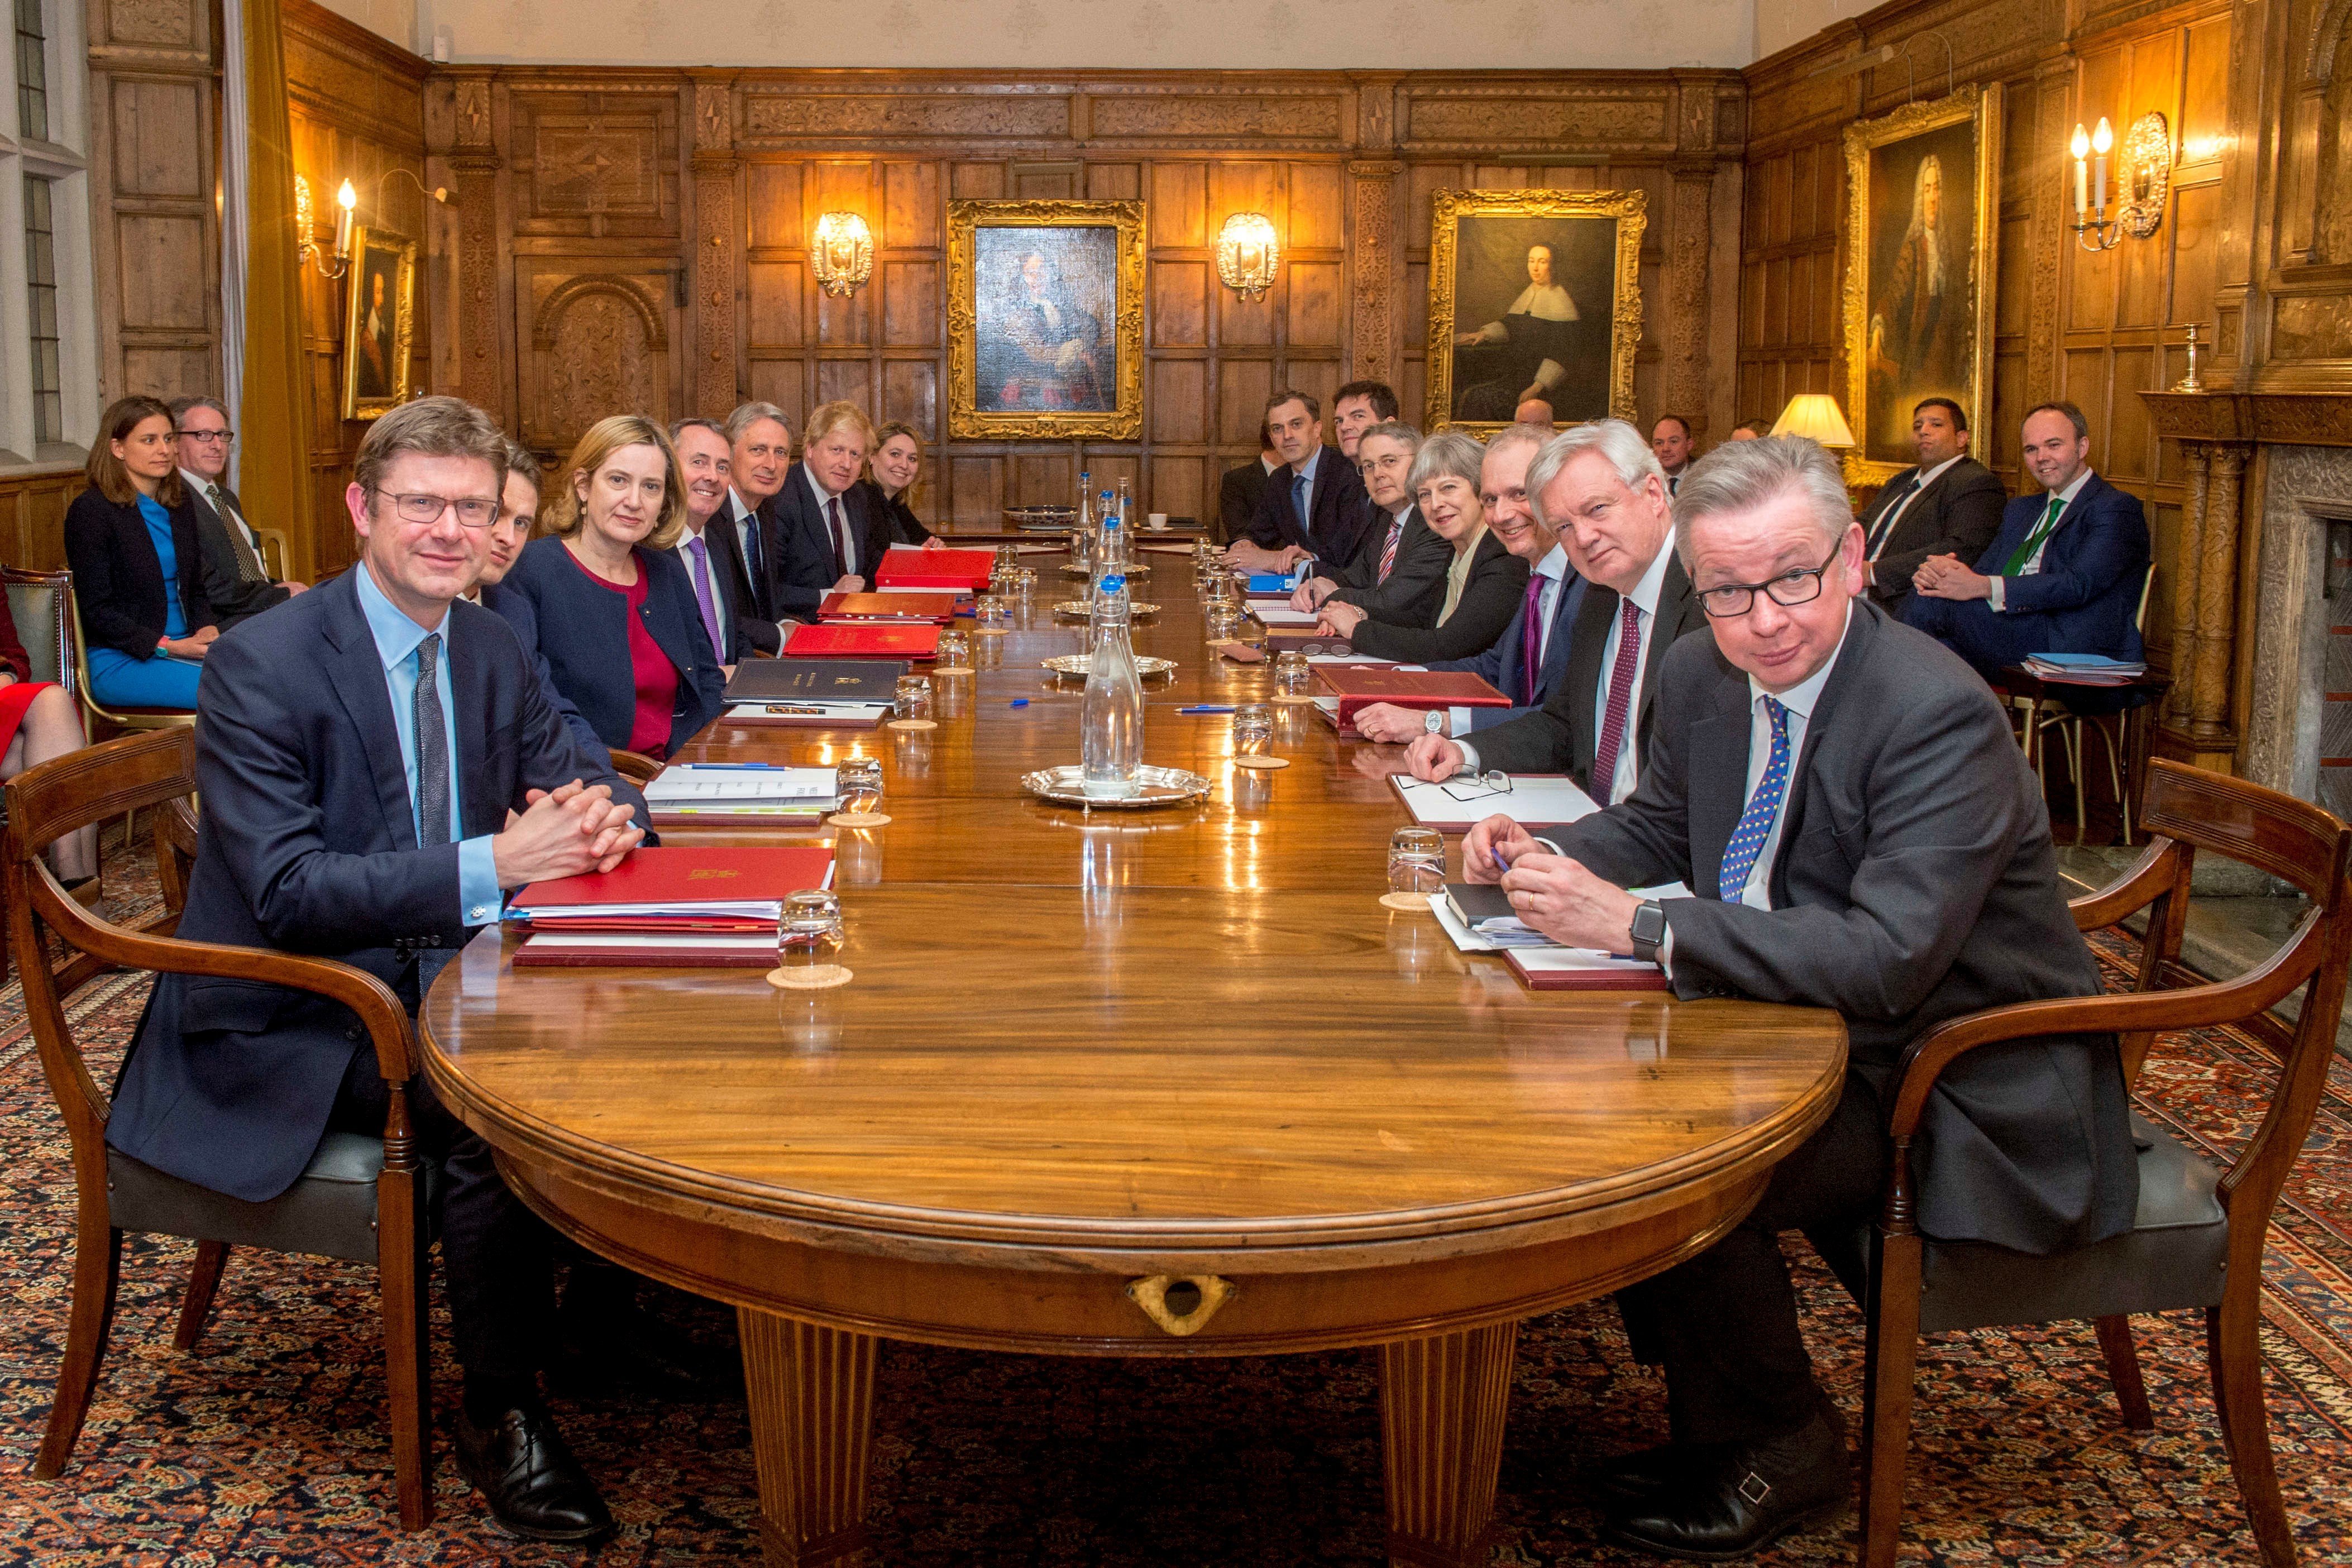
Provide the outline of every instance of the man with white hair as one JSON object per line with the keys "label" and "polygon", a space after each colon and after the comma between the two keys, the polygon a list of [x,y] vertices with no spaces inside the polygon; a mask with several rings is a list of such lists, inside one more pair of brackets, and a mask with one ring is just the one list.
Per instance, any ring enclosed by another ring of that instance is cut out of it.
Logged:
{"label": "man with white hair", "polygon": [[1528,467],[1524,486],[1588,586],[1570,639],[1566,669],[1540,709],[1466,739],[1453,739],[1440,724],[1412,744],[1408,762],[1416,777],[1441,781],[1462,770],[1570,773],[1601,804],[1624,799],[1635,786],[1655,703],[1664,647],[1706,625],[1675,548],[1665,479],[1648,443],[1633,425],[1611,418],[1580,425],[1545,442]]}
{"label": "man with white hair", "polygon": [[[1725,996],[1835,1009],[1846,1022],[1851,1049],[1842,1095],[1826,1121],[1777,1167],[1754,1210],[1704,1253],[1619,1294],[1636,1353],[1665,1370],[1672,1442],[1609,1465],[1612,1539],[1665,1556],[1718,1561],[1746,1554],[1843,1506],[1849,1465],[1836,1414],[1813,1378],[1778,1232],[1861,1226],[1872,1218],[1887,1178],[1886,1094],[1907,1045],[1942,1022],[1993,1006],[2097,993],[2100,978],[2064,902],[2041,793],[1990,689],[1935,640],[1890,618],[1864,594],[1864,544],[1833,461],[1809,441],[1769,438],[1725,447],[1695,466],[1676,499],[1681,550],[1714,633],[1668,649],[1650,763],[1632,798],[1539,839],[1501,816],[1478,825],[1464,846],[1466,876],[1502,886],[1518,916],[1559,942],[1658,960],[1679,997]],[[1913,1152],[1923,1231],[2042,1255],[2084,1247],[2131,1228],[2138,1183],[2125,1089],[2113,1037],[2059,1037],[1982,1047],[1943,1072]],[[1696,897],[1645,902],[1624,889],[1679,881]]]}

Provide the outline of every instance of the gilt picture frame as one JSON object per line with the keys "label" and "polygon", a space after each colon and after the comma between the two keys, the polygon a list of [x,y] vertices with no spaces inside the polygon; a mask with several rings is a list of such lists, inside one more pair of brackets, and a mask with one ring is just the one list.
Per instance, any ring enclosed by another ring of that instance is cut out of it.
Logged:
{"label": "gilt picture frame", "polygon": [[1511,422],[1525,394],[1539,388],[1561,424],[1612,416],[1634,416],[1634,363],[1644,321],[1638,266],[1648,201],[1644,190],[1579,192],[1546,189],[1485,191],[1442,189],[1434,193],[1430,268],[1426,426],[1432,429],[1453,426],[1484,437]]}
{"label": "gilt picture frame", "polygon": [[373,420],[412,396],[412,356],[415,331],[415,282],[418,246],[414,239],[387,229],[361,226],[353,228],[343,335],[341,416],[346,420]]}
{"label": "gilt picture frame", "polygon": [[1933,102],[1910,104],[1844,130],[1849,211],[1844,241],[1842,343],[1847,366],[1847,414],[1857,444],[1844,456],[1846,478],[1854,486],[1878,485],[1917,461],[1909,437],[1913,408],[1925,397],[1948,397],[1966,410],[1979,456],[1988,450],[1991,393],[2001,128],[2001,88],[1969,86]]}
{"label": "gilt picture frame", "polygon": [[1037,200],[952,200],[948,230],[950,392],[948,434],[957,440],[1138,440],[1142,427],[1145,269],[1145,204],[1139,201]]}

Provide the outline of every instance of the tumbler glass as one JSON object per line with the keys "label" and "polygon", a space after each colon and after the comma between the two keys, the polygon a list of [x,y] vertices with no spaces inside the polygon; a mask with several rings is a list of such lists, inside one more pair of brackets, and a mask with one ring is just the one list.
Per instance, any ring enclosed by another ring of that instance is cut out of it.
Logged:
{"label": "tumbler glass", "polygon": [[828,890],[814,889],[790,893],[783,901],[777,926],[778,967],[788,972],[803,971],[831,964],[843,942],[844,931],[837,894]]}
{"label": "tumbler glass", "polygon": [[836,790],[841,812],[853,815],[870,815],[879,812],[884,799],[883,769],[878,758],[856,756],[845,759],[836,766]]}
{"label": "tumbler glass", "polygon": [[1261,703],[1246,703],[1236,706],[1232,717],[1232,739],[1234,756],[1256,756],[1265,754],[1271,744],[1274,728],[1273,713],[1270,706]]}
{"label": "tumbler glass", "polygon": [[898,720],[928,720],[930,716],[932,702],[931,684],[927,675],[908,674],[898,678],[896,684],[893,710],[894,717]]}
{"label": "tumbler glass", "polygon": [[1436,829],[1421,826],[1407,826],[1397,829],[1391,837],[1388,862],[1389,889],[1397,893],[1433,893],[1442,891],[1444,883],[1445,858],[1444,837]]}
{"label": "tumbler glass", "polygon": [[947,630],[940,635],[938,646],[938,663],[940,667],[951,668],[967,667],[970,652],[970,640],[967,634],[959,630]]}
{"label": "tumbler glass", "polygon": [[1297,697],[1307,694],[1313,669],[1305,652],[1293,649],[1279,653],[1274,661],[1275,684],[1277,694],[1289,697]]}
{"label": "tumbler glass", "polygon": [[992,627],[1001,629],[1009,624],[1009,615],[1003,600],[992,594],[979,596],[976,601],[974,619],[977,626],[984,628]]}

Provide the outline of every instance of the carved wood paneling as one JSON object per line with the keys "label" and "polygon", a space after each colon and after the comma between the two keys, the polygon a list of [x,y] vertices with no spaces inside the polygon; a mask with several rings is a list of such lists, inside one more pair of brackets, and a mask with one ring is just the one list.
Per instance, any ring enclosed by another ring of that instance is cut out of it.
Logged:
{"label": "carved wood paneling", "polygon": [[62,538],[62,520],[68,507],[87,485],[82,468],[79,465],[13,473],[0,478],[0,563],[33,570],[54,571],[66,567]]}
{"label": "carved wood paneling", "polygon": [[1071,134],[1071,103],[1067,96],[862,93],[759,91],[746,98],[745,130],[750,142],[902,138],[996,138],[1053,140]]}

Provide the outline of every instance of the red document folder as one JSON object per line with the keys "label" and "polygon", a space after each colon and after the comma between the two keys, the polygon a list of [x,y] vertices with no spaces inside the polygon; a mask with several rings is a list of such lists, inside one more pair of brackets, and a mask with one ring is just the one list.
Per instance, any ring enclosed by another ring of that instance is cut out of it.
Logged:
{"label": "red document folder", "polygon": [[943,625],[954,619],[959,595],[952,592],[898,592],[849,593],[833,592],[826,595],[819,606],[819,617],[823,622],[894,620],[928,621]]}
{"label": "red document folder", "polygon": [[1339,699],[1337,717],[1342,726],[1349,726],[1356,710],[1379,703],[1422,710],[1459,706],[1508,708],[1510,700],[1484,679],[1468,672],[1411,670],[1381,666],[1328,665],[1317,667],[1314,674],[1324,689]]}
{"label": "red document folder", "polygon": [[575,931],[692,932],[708,931],[773,932],[776,921],[722,906],[780,903],[789,893],[829,886],[833,866],[832,849],[820,846],[755,846],[740,847],[665,847],[637,849],[613,870],[531,884],[509,900],[509,914],[539,927]]}
{"label": "red document folder", "polygon": [[515,968],[551,967],[773,968],[779,960],[773,931],[723,937],[635,936],[541,931],[528,934],[516,950],[512,961]]}
{"label": "red document folder", "polygon": [[1545,968],[1548,963],[1591,961],[1561,959],[1557,949],[1505,949],[1505,957],[1520,980],[1531,990],[1665,992],[1670,986],[1659,965],[1622,961],[1609,962],[1605,967]]}
{"label": "red document folder", "polygon": [[939,625],[898,622],[832,622],[793,626],[782,651],[787,658],[891,658],[935,661],[941,628]]}
{"label": "red document folder", "polygon": [[877,587],[898,589],[939,589],[977,593],[986,588],[993,572],[994,552],[990,549],[964,550],[947,549],[932,550],[895,547],[887,552],[874,576]]}

